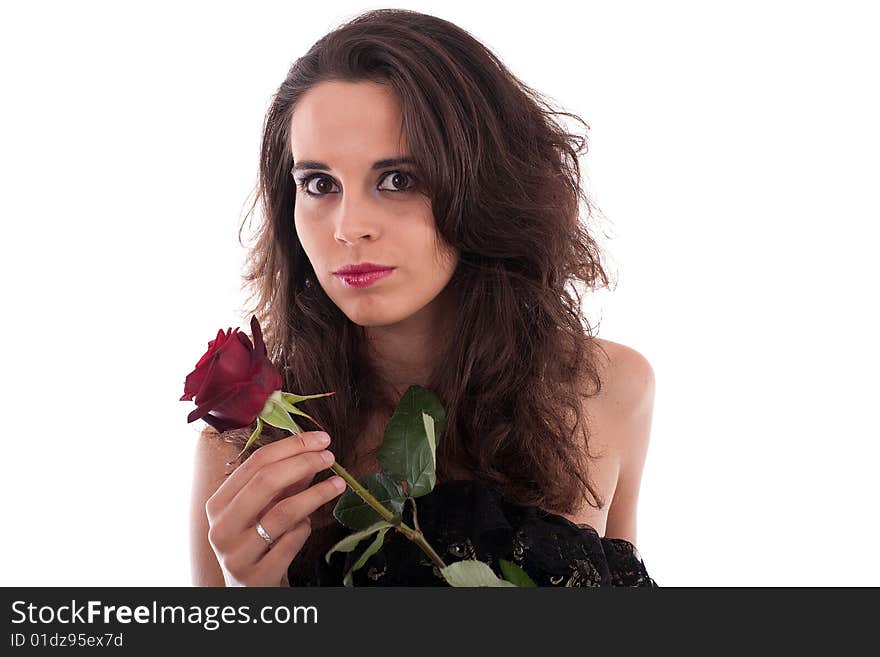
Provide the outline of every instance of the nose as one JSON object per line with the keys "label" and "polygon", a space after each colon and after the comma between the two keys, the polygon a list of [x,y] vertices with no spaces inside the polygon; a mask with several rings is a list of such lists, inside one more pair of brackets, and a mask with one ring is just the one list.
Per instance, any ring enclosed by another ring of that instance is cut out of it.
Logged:
{"label": "nose", "polygon": [[350,245],[361,239],[374,240],[379,236],[379,218],[373,213],[379,211],[370,207],[369,199],[359,199],[350,194],[344,196],[338,208],[334,229],[334,238],[343,244]]}

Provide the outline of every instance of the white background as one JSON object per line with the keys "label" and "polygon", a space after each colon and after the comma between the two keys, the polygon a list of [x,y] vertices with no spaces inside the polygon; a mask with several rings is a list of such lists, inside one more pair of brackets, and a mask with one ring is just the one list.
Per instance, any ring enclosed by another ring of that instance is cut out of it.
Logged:
{"label": "white background", "polygon": [[[584,160],[590,192],[613,228],[605,244],[620,285],[590,299],[590,317],[601,318],[600,336],[638,349],[653,365],[658,383],[652,437],[642,485],[637,542],[650,572],[661,585],[878,585],[878,408],[877,223],[880,218],[877,23],[865,3],[700,2],[530,3],[445,2],[397,3],[457,22],[495,51],[514,73],[590,123],[590,150]],[[0,9],[2,238],[4,456],[2,463],[3,534],[0,582],[4,585],[189,585],[188,525],[192,449],[203,423],[186,424],[192,402],[180,402],[184,379],[220,328],[247,327],[240,275],[245,253],[237,232],[255,181],[262,115],[292,61],[341,21],[378,4],[274,3],[4,3]]]}

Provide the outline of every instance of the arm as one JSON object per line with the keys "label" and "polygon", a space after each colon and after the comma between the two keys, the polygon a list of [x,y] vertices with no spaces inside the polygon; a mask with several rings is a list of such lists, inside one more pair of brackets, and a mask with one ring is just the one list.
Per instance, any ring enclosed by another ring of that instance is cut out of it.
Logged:
{"label": "arm", "polygon": [[190,555],[193,586],[200,587],[225,587],[226,583],[215,554],[208,540],[209,525],[205,507],[207,501],[225,479],[226,468],[225,464],[236,457],[238,451],[235,446],[220,440],[215,430],[207,427],[199,437],[195,450],[190,515]]}
{"label": "arm", "polygon": [[609,538],[622,538],[635,545],[637,530],[637,507],[640,485],[648,448],[655,392],[655,381],[653,368],[645,357],[634,349],[620,345],[615,345],[614,355],[615,365],[615,378],[613,382],[610,409],[615,448],[618,452],[620,465],[617,484],[609,510],[605,535]]}

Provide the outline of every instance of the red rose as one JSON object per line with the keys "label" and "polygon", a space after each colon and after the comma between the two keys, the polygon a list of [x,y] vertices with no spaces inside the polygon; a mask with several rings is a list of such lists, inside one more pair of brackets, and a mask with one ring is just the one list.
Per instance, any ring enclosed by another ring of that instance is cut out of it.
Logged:
{"label": "red rose", "polygon": [[186,377],[184,394],[179,401],[190,401],[195,397],[197,408],[188,415],[187,421],[192,422],[200,418],[220,432],[231,429],[249,426],[263,410],[268,399],[273,392],[281,390],[283,383],[281,376],[268,358],[257,317],[252,315],[251,324],[254,346],[247,336],[236,329],[219,330],[216,338],[209,342],[209,349],[200,359],[192,372]]}

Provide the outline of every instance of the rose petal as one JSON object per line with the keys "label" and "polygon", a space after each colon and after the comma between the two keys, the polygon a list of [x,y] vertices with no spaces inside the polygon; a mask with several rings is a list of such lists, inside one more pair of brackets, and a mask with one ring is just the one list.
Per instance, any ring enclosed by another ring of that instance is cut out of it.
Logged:
{"label": "rose petal", "polygon": [[187,422],[189,423],[201,418],[210,411],[215,409],[225,401],[229,400],[235,395],[239,393],[241,389],[250,384],[246,383],[239,383],[227,389],[215,397],[204,401],[199,400],[199,405],[188,415]]}
{"label": "rose petal", "polygon": [[214,360],[206,364],[204,357],[200,362],[200,366],[187,375],[184,386],[185,390],[184,394],[180,401],[190,401],[203,387],[213,366]]}
{"label": "rose petal", "polygon": [[[216,417],[210,413],[208,413],[201,418],[216,430],[221,433],[231,429],[241,428],[230,421]],[[248,424],[243,426],[249,426]]]}
{"label": "rose petal", "polygon": [[249,424],[261,413],[273,390],[266,390],[253,380],[244,383],[235,397],[219,403],[215,404],[214,409],[220,416],[239,419],[245,424]]}
{"label": "rose petal", "polygon": [[266,357],[267,351],[263,340],[262,331],[258,321],[257,320],[256,315],[252,315],[251,326],[254,343],[254,348],[256,356],[261,357]]}
{"label": "rose petal", "polygon": [[242,333],[238,333],[237,336],[240,342],[248,351],[251,355],[253,352],[253,348],[250,340],[246,334]]}

